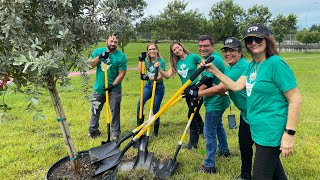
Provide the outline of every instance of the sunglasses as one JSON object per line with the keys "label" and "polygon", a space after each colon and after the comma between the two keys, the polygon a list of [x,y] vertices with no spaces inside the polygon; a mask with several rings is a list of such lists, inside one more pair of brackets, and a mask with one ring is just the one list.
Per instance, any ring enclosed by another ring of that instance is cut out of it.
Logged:
{"label": "sunglasses", "polygon": [[222,51],[223,53],[232,52],[230,53],[235,52],[239,50],[235,49],[229,48],[224,48]]}
{"label": "sunglasses", "polygon": [[249,37],[245,38],[245,44],[252,44],[254,40],[256,42],[254,43],[261,44],[262,43],[264,38],[256,37]]}

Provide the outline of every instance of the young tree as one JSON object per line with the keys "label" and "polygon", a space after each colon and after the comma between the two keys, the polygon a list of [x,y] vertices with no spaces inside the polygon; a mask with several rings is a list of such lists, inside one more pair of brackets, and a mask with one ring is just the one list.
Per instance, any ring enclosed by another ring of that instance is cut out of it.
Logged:
{"label": "young tree", "polygon": [[[78,155],[71,136],[68,124],[63,106],[57,90],[57,83],[64,85],[69,82],[67,76],[70,70],[76,69],[82,72],[86,71],[86,64],[84,63],[87,58],[82,55],[84,49],[97,42],[106,31],[105,27],[109,27],[114,23],[113,19],[119,19],[118,14],[112,13],[117,10],[109,6],[102,9],[97,0],[54,0],[46,1],[24,0],[14,1],[0,0],[0,25],[1,29],[0,36],[0,57],[1,71],[5,72],[9,77],[13,78],[15,83],[20,91],[27,91],[35,97],[31,99],[36,103],[40,87],[46,88],[49,92],[54,106],[58,123],[59,123],[70,158],[76,159]],[[74,160],[76,171],[79,166],[78,161]],[[103,16],[108,16],[109,20],[101,21]]]}

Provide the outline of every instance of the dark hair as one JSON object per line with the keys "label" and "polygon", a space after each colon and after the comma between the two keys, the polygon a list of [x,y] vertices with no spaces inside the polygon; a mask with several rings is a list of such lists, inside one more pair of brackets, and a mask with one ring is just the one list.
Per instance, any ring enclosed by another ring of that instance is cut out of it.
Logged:
{"label": "dark hair", "polygon": [[[270,35],[267,36],[263,38],[266,40],[266,58],[268,58],[274,55],[279,55],[279,52],[278,52],[274,38]],[[246,48],[247,50],[251,55],[251,52],[247,46],[246,44]]]}
{"label": "dark hair", "polygon": [[208,35],[201,35],[198,39],[198,43],[200,41],[209,40],[211,45],[214,45],[214,40],[212,36]]}
{"label": "dark hair", "polygon": [[179,57],[174,54],[172,50],[173,45],[177,44],[182,47],[183,51],[185,54],[189,54],[191,53],[188,49],[184,48],[182,44],[181,43],[177,41],[173,41],[170,45],[170,60],[171,66],[175,72],[176,70],[177,72],[177,65],[176,65],[179,58]]}

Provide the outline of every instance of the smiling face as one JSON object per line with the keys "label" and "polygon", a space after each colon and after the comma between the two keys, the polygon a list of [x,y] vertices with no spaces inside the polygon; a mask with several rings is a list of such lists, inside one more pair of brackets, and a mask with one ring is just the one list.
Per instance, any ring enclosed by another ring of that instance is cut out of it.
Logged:
{"label": "smiling face", "polygon": [[150,44],[147,48],[147,53],[149,57],[149,58],[153,59],[158,57],[159,56],[158,53],[158,49],[154,44]]}
{"label": "smiling face", "polygon": [[254,37],[250,36],[245,38],[245,42],[246,46],[250,53],[254,56],[266,54],[266,39],[264,38]]}
{"label": "smiling face", "polygon": [[183,49],[179,44],[175,43],[174,45],[173,43],[171,50],[173,54],[181,58],[182,57],[184,53]]}
{"label": "smiling face", "polygon": [[214,51],[214,45],[211,44],[209,40],[201,40],[203,41],[199,41],[198,44],[198,50],[201,56],[203,57],[207,57],[211,55]]}
{"label": "smiling face", "polygon": [[231,66],[237,63],[241,57],[241,51],[240,51],[237,49],[228,48],[224,48],[223,50],[223,54],[227,63]]}
{"label": "smiling face", "polygon": [[110,51],[111,52],[115,51],[117,49],[118,39],[116,36],[113,35],[109,36],[109,37],[106,41],[107,47]]}

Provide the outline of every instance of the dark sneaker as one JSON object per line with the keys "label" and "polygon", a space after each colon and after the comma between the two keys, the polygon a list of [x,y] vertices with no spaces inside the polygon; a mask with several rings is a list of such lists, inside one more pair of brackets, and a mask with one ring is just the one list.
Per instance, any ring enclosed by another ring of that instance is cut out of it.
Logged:
{"label": "dark sneaker", "polygon": [[193,145],[189,142],[188,144],[182,146],[183,149],[190,149],[194,148],[197,149],[197,145]]}
{"label": "dark sneaker", "polygon": [[249,177],[251,178],[245,178],[241,176],[243,175],[240,175],[236,177],[235,180],[251,180],[253,178]]}
{"label": "dark sneaker", "polygon": [[217,173],[217,171],[215,167],[215,166],[210,167],[206,167],[206,166],[202,164],[199,169],[200,172],[208,173],[209,174],[213,174]]}
{"label": "dark sneaker", "polygon": [[98,130],[95,131],[91,133],[88,133],[88,137],[95,138],[96,138],[101,135],[101,132]]}
{"label": "dark sneaker", "polygon": [[218,155],[219,157],[223,156],[226,157],[230,157],[230,153],[229,148],[227,151],[223,152],[219,152]]}

